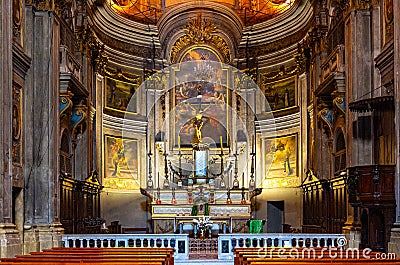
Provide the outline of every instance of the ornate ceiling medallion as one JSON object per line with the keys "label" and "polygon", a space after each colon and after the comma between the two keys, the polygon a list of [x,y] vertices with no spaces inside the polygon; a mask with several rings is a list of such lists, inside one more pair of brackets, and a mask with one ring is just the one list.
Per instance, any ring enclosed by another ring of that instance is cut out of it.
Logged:
{"label": "ornate ceiling medallion", "polygon": [[215,48],[222,56],[225,63],[230,63],[230,51],[228,45],[224,39],[220,36],[216,34],[216,27],[211,19],[202,19],[201,13],[195,18],[190,18],[185,28],[185,35],[181,36],[174,44],[170,52],[170,59],[171,63],[175,63],[184,50],[190,46],[197,45],[206,45]]}

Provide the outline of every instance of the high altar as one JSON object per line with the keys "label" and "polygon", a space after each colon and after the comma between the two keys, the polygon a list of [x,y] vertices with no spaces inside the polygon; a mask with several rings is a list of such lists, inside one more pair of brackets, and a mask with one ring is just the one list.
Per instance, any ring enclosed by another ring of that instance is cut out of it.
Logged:
{"label": "high altar", "polygon": [[[196,238],[198,231],[197,221],[203,217],[209,217],[208,236],[223,233],[239,233],[248,231],[246,223],[252,216],[252,198],[260,193],[262,189],[256,189],[255,180],[255,141],[254,120],[245,118],[253,111],[256,97],[253,81],[240,72],[235,72],[230,68],[221,67],[221,63],[206,61],[190,61],[181,65],[179,69],[172,68],[167,72],[156,74],[148,84],[148,106],[161,102],[161,110],[168,110],[159,114],[152,110],[149,116],[150,132],[148,136],[148,173],[146,187],[142,189],[142,193],[150,198],[151,220],[154,233],[188,233]],[[169,91],[156,90],[172,80],[176,82]],[[201,49],[202,54],[211,51]]]}
{"label": "high altar", "polygon": [[[246,222],[251,218],[251,198],[260,193],[261,189],[254,189],[250,191],[244,187],[244,173],[242,177],[242,186],[240,189],[237,173],[238,168],[236,156],[233,161],[228,161],[228,168],[232,169],[234,174],[232,183],[233,187],[229,187],[230,180],[225,180],[223,176],[223,149],[221,146],[219,154],[221,160],[219,164],[221,174],[216,174],[217,177],[213,176],[209,168],[211,163],[209,159],[209,145],[202,142],[201,131],[200,126],[195,133],[192,149],[193,172],[188,175],[183,175],[182,164],[182,153],[179,148],[177,170],[174,169],[173,165],[165,160],[165,173],[167,177],[172,175],[172,179],[165,178],[163,183],[160,186],[159,173],[157,179],[157,188],[149,190],[142,189],[142,193],[151,198],[151,213],[154,233],[188,233],[197,238],[198,226],[194,220],[200,219],[205,217],[211,221],[207,233],[209,237],[216,234],[223,233],[238,233],[247,232]],[[163,151],[164,158],[166,156],[165,151]]]}

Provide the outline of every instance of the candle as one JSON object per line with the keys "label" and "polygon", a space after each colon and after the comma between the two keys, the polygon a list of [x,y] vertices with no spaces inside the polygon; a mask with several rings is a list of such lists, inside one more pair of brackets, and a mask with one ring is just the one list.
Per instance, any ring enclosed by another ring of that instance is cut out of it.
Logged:
{"label": "candle", "polygon": [[244,188],[245,182],[244,177],[245,179],[244,173],[243,171],[242,178],[242,188]]}
{"label": "candle", "polygon": [[164,155],[166,152],[166,136],[164,132]]}
{"label": "candle", "polygon": [[151,142],[149,138],[149,154],[151,154]]}
{"label": "candle", "polygon": [[160,187],[159,181],[160,182],[159,172],[158,171],[157,178],[157,187]]}
{"label": "candle", "polygon": [[254,146],[254,140],[255,136],[253,136],[252,139],[252,152],[253,154],[255,149]]}
{"label": "candle", "polygon": [[223,152],[223,148],[222,135],[220,135],[220,144],[221,152]]}
{"label": "candle", "polygon": [[181,149],[180,142],[180,136],[178,133],[178,149],[180,150]]}

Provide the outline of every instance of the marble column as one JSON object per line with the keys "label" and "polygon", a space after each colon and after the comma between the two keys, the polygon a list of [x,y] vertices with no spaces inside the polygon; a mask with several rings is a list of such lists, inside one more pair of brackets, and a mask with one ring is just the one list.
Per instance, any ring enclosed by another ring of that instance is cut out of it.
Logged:
{"label": "marble column", "polygon": [[59,168],[59,108],[58,104],[59,98],[59,23],[53,12],[46,10],[40,10],[32,6],[26,6],[25,14],[26,36],[26,54],[32,58],[32,64],[26,78],[26,89],[24,107],[24,127],[25,133],[24,144],[25,156],[24,154],[25,196],[24,253],[61,246],[61,234],[63,230],[59,221],[59,186],[58,182]]}
{"label": "marble column", "polygon": [[396,204],[397,204],[396,211],[396,219],[392,229],[390,240],[388,247],[388,251],[396,253],[396,257],[400,256],[400,72],[400,14],[396,10],[400,10],[400,2],[395,0],[393,3],[393,10],[396,12],[393,12],[394,20],[394,63],[393,61],[394,69],[394,93],[395,115],[395,135],[396,139],[395,154],[396,163],[395,180]]}

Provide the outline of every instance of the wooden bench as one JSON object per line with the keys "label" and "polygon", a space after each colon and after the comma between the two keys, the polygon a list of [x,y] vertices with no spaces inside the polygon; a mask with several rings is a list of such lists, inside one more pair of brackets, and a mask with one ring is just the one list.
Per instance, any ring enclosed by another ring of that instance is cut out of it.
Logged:
{"label": "wooden bench", "polygon": [[46,265],[51,264],[97,264],[101,265],[120,264],[131,264],[135,265],[139,264],[154,265],[174,265],[174,260],[173,256],[174,252],[174,248],[162,248],[158,249],[152,248],[84,248],[56,248],[54,249],[45,250],[42,252],[33,252],[28,255],[18,255],[14,258],[4,258],[0,259],[0,264],[42,264]]}
{"label": "wooden bench", "polygon": [[[276,265],[291,264],[308,264],[313,263],[314,265],[319,264],[335,263],[336,264],[353,264],[351,265],[359,264],[376,263],[381,265],[385,264],[400,264],[400,259],[389,259],[385,260],[383,259],[377,260],[373,258],[380,252],[370,252],[368,254],[371,259],[364,258],[362,255],[362,250],[359,251],[360,254],[358,259],[356,253],[353,258],[352,251],[347,254],[346,250],[338,250],[329,252],[329,250],[322,248],[315,248],[309,253],[310,249],[298,248],[288,248],[283,251],[278,248],[236,248],[234,252],[234,265],[252,265],[271,264]],[[336,254],[336,257],[331,257]],[[302,256],[304,250],[304,257]]]}

